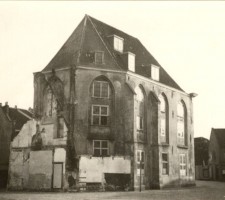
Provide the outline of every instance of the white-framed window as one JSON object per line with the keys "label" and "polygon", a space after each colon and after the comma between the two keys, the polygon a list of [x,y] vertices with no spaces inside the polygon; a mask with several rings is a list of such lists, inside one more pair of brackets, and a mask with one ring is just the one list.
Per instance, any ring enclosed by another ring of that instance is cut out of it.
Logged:
{"label": "white-framed window", "polygon": [[169,173],[169,166],[168,153],[162,153],[162,174],[164,175],[168,175]]}
{"label": "white-framed window", "polygon": [[183,145],[185,145],[185,133],[186,135],[185,125],[186,121],[185,123],[186,118],[185,115],[185,111],[184,104],[180,101],[177,106],[177,130],[178,144]]}
{"label": "white-framed window", "polygon": [[135,72],[135,54],[129,52],[128,55],[128,69],[131,71]]}
{"label": "white-framed window", "polygon": [[96,156],[108,156],[109,154],[109,144],[108,140],[93,140],[93,155]]}
{"label": "white-framed window", "polygon": [[105,105],[92,105],[92,125],[94,125],[107,126],[109,123],[109,106]]}
{"label": "white-framed window", "polygon": [[136,119],[136,126],[137,130],[143,130],[143,125],[144,127],[143,122],[143,117],[139,116],[137,116]]}
{"label": "white-framed window", "polygon": [[92,95],[93,97],[102,98],[109,98],[109,83],[105,81],[99,81],[95,80],[93,83],[93,90]]}
{"label": "white-framed window", "polygon": [[186,176],[187,174],[187,161],[186,154],[179,154],[179,158],[180,168],[180,176]]}
{"label": "white-framed window", "polygon": [[154,65],[151,65],[151,78],[154,80],[159,81],[159,67]]}
{"label": "white-framed window", "polygon": [[[143,150],[136,150],[136,157],[137,161],[136,159],[137,165],[137,175],[138,175],[142,174],[143,176],[144,172],[145,157],[145,154]],[[140,172],[141,170],[141,174]]]}
{"label": "white-framed window", "polygon": [[104,62],[104,52],[98,51],[99,52],[95,52],[95,63],[98,64],[103,64]]}
{"label": "white-framed window", "polygon": [[120,52],[123,52],[124,39],[115,35],[114,36],[114,49]]}

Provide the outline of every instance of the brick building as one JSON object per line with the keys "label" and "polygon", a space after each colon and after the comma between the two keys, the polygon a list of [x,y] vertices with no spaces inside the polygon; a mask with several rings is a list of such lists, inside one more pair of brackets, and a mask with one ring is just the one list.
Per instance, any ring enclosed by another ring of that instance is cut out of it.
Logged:
{"label": "brick building", "polygon": [[18,134],[22,127],[26,122],[32,118],[32,113],[27,110],[17,108],[17,107],[13,108],[9,107],[8,103],[6,103],[3,107],[1,103],[0,106],[0,188],[5,187],[6,187],[7,183],[8,171],[9,159],[10,147],[10,143],[13,138]]}
{"label": "brick building", "polygon": [[225,129],[218,129],[212,128],[210,137],[209,148],[209,162],[210,172],[210,176],[212,180],[221,181],[225,181]]}
{"label": "brick building", "polygon": [[[110,186],[123,189],[146,189],[185,185],[193,185],[195,177],[194,162],[194,146],[192,108],[192,98],[194,94],[186,94],[157,61],[147,50],[138,39],[127,34],[117,29],[86,15],[66,42],[45,68],[40,72],[34,73],[34,110],[37,121],[28,122],[25,128],[19,133],[20,137],[13,140],[11,154],[17,159],[12,162],[11,173],[15,175],[10,181],[9,188],[47,189],[46,190],[67,188],[73,184],[87,188],[102,187],[106,189]],[[19,171],[14,166],[20,165]],[[21,171],[27,171],[21,175]]]}

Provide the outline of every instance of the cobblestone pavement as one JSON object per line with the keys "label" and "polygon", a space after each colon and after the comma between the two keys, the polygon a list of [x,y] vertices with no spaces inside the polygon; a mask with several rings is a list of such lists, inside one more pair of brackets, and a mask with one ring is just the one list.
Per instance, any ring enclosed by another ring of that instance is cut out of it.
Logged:
{"label": "cobblestone pavement", "polygon": [[106,200],[120,200],[118,199],[141,200],[145,199],[152,200],[161,200],[165,199],[174,200],[190,200],[188,199],[195,200],[225,200],[225,182],[200,181],[196,182],[197,187],[185,188],[172,189],[158,190],[150,190],[139,192],[93,192],[71,193],[60,193],[44,192],[46,193],[40,192],[41,193],[33,192],[0,192],[0,200],[93,200],[103,199]]}

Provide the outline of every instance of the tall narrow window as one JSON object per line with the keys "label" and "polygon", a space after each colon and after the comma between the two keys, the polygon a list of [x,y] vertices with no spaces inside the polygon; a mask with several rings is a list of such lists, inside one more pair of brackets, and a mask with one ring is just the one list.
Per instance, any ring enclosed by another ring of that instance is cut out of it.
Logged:
{"label": "tall narrow window", "polygon": [[93,97],[104,98],[108,98],[109,96],[109,86],[108,82],[102,81],[94,81],[93,84],[93,91],[92,95]]}
{"label": "tall narrow window", "polygon": [[94,156],[108,156],[109,154],[109,145],[107,140],[94,140],[93,143],[93,152]]}
{"label": "tall narrow window", "polygon": [[186,154],[180,154],[179,156],[180,170],[180,175],[182,176],[186,176],[187,174],[187,159],[186,161],[187,157],[186,159]]}
{"label": "tall narrow window", "polygon": [[123,52],[123,49],[124,39],[115,35],[114,36],[114,49],[120,52]]}
{"label": "tall narrow window", "polygon": [[164,94],[160,94],[162,95],[159,95],[160,105],[160,128],[161,142],[166,142],[167,144],[169,140],[168,125],[168,105],[166,100],[166,96],[165,98]]}
{"label": "tall narrow window", "polygon": [[164,175],[168,175],[169,173],[169,169],[168,154],[166,153],[162,153],[162,174]]}
{"label": "tall narrow window", "polygon": [[50,88],[51,87],[48,87],[45,92],[45,103],[44,101],[45,107],[45,112],[44,110],[45,116],[51,116],[55,114],[56,114],[57,110],[57,102],[55,97]]}
{"label": "tall narrow window", "polygon": [[143,130],[144,128],[144,94],[141,88],[140,87],[136,87],[135,91],[136,93],[137,110],[136,123],[136,129],[139,130]]}
{"label": "tall narrow window", "polygon": [[184,103],[180,101],[177,106],[177,132],[178,144],[181,145],[186,145],[186,112],[185,108]]}
{"label": "tall narrow window", "polygon": [[92,105],[92,125],[100,125],[104,126],[108,125],[109,108],[108,106],[98,105]]}
{"label": "tall narrow window", "polygon": [[137,175],[143,174],[142,175],[144,174],[144,170],[145,158],[144,160],[145,156],[144,151],[142,150],[138,150],[136,151],[137,165]]}
{"label": "tall narrow window", "polygon": [[151,78],[154,80],[159,81],[159,67],[154,65],[152,65],[151,68]]}

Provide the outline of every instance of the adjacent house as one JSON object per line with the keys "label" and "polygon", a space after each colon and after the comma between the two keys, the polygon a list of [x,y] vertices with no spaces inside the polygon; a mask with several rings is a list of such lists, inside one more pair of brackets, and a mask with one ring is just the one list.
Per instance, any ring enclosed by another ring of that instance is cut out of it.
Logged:
{"label": "adjacent house", "polygon": [[13,140],[11,151],[9,188],[14,189],[47,190],[58,190],[71,188],[90,189],[101,189],[106,190],[110,189],[133,190],[195,185],[194,147],[194,140],[192,99],[195,95],[194,93],[188,94],[178,85],[138,39],[124,32],[91,17],[86,15],[59,51],[42,71],[34,73],[34,111],[35,119],[25,124],[17,137]]}
{"label": "adjacent house", "polygon": [[7,183],[8,171],[9,159],[10,147],[10,143],[12,139],[16,136],[21,129],[24,123],[25,124],[28,120],[32,119],[32,113],[27,110],[17,108],[17,107],[13,108],[9,107],[8,103],[6,103],[3,107],[1,103],[0,106],[0,188],[6,187]]}
{"label": "adjacent house", "polygon": [[209,170],[208,163],[209,155],[208,157],[209,145],[209,140],[203,137],[196,137],[198,138],[194,138],[194,142],[195,156],[195,175],[196,179],[200,180],[209,179]]}
{"label": "adjacent house", "polygon": [[211,131],[209,146],[209,161],[210,173],[210,177],[213,179],[211,180],[221,181],[225,181],[225,129],[216,129],[212,128]]}

